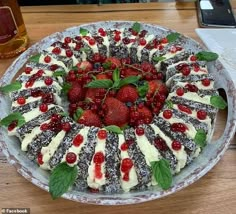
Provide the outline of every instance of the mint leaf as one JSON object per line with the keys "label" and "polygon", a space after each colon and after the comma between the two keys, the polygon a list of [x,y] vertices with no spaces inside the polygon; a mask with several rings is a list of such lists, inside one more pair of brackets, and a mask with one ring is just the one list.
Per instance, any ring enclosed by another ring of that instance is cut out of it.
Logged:
{"label": "mint leaf", "polygon": [[63,70],[59,70],[61,71],[57,71],[53,72],[53,76],[52,74],[53,77],[65,76],[66,74],[67,73]]}
{"label": "mint leaf", "polygon": [[82,108],[78,108],[74,114],[73,115],[73,119],[76,121],[81,117],[84,111]]}
{"label": "mint leaf", "polygon": [[169,109],[173,109],[173,102],[169,100],[168,101],[167,99],[166,104]]}
{"label": "mint leaf", "polygon": [[0,92],[5,93],[7,93],[21,89],[22,85],[21,82],[17,81],[13,82],[13,83],[3,86],[0,87]]}
{"label": "mint leaf", "polygon": [[128,77],[127,77],[121,80],[118,87],[120,88],[125,85],[136,83],[141,77],[139,76],[130,76]]}
{"label": "mint leaf", "polygon": [[80,29],[80,33],[82,36],[86,36],[89,32],[87,29],[81,28]]}
{"label": "mint leaf", "polygon": [[121,128],[115,125],[112,125],[104,127],[106,130],[119,134],[123,133],[122,132]]}
{"label": "mint leaf", "polygon": [[194,138],[194,142],[201,147],[204,147],[206,144],[206,134],[204,130],[203,129],[199,129],[198,131],[197,129],[197,132]]}
{"label": "mint leaf", "polygon": [[39,59],[41,55],[42,54],[36,54],[38,55],[31,56],[29,59],[29,61],[33,62],[37,62],[38,64],[39,60]]}
{"label": "mint leaf", "polygon": [[102,80],[96,80],[89,82],[86,86],[86,87],[91,88],[111,88],[113,84],[113,81],[111,80],[106,79]]}
{"label": "mint leaf", "polygon": [[176,32],[172,33],[171,33],[166,36],[167,39],[169,43],[173,42],[177,40],[179,38],[180,34]]}
{"label": "mint leaf", "polygon": [[113,72],[113,81],[116,82],[120,80],[120,71],[117,67]]}
{"label": "mint leaf", "polygon": [[217,95],[213,95],[212,97],[211,95],[210,101],[211,105],[212,105],[217,108],[222,109],[224,109],[227,105],[227,104],[223,98],[221,96]]}
{"label": "mint leaf", "polygon": [[155,56],[154,58],[153,56],[153,60],[156,62],[158,62],[162,61],[166,59],[166,57],[160,56]]}
{"label": "mint leaf", "polygon": [[197,59],[200,61],[207,61],[207,62],[216,60],[218,58],[218,54],[217,54],[213,52],[201,51],[202,52],[198,52],[196,55]]}
{"label": "mint leaf", "polygon": [[136,22],[135,22],[132,27],[132,30],[138,33],[140,32],[141,28],[141,27],[140,23]]}
{"label": "mint leaf", "polygon": [[91,50],[90,49],[85,47],[83,48],[78,49],[83,52],[87,53]]}
{"label": "mint leaf", "polygon": [[61,92],[64,94],[67,94],[71,88],[73,86],[69,83],[64,83],[62,86]]}
{"label": "mint leaf", "polygon": [[110,61],[108,61],[102,64],[102,65],[105,70],[110,68],[112,64],[112,62]]}
{"label": "mint leaf", "polygon": [[149,85],[147,81],[145,81],[144,84],[138,87],[138,93],[140,97],[145,97],[149,89]]}
{"label": "mint leaf", "polygon": [[63,162],[65,163],[61,163],[54,168],[50,176],[49,181],[49,191],[53,199],[55,199],[59,197],[63,194],[68,191],[69,187],[71,187],[75,182],[77,177],[78,171],[77,166],[70,167],[67,163]]}
{"label": "mint leaf", "polygon": [[153,174],[153,175],[155,179],[161,188],[162,187],[164,189],[169,189],[172,183],[172,175],[169,163],[167,160],[163,159],[162,159],[158,161],[151,162],[151,166]]}
{"label": "mint leaf", "polygon": [[9,115],[1,120],[0,121],[0,126],[6,126],[6,127],[10,125],[13,121],[17,121],[17,125],[18,127],[22,126],[25,122],[25,118],[23,117],[21,113],[17,112],[16,112],[9,114]]}

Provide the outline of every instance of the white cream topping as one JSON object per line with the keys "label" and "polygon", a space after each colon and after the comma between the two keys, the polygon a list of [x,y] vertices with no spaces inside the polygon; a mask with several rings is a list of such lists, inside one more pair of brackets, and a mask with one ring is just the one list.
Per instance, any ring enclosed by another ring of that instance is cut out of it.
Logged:
{"label": "white cream topping", "polygon": [[43,162],[43,163],[40,167],[46,170],[46,169],[50,169],[49,163],[48,165],[50,159],[54,153],[57,149],[64,137],[66,133],[66,132],[62,130],[63,131],[61,131],[54,137],[52,139],[49,145],[45,147],[42,147],[41,152],[43,159],[42,158]]}
{"label": "white cream topping", "polygon": [[[138,60],[141,60],[142,53],[141,53],[143,49],[146,45],[138,45],[137,50],[137,54]],[[154,37],[154,35],[149,35],[143,38],[146,40],[146,44],[148,44]]]}
{"label": "white cream topping", "polygon": [[[134,166],[130,169],[129,174],[129,180],[127,181],[125,181],[122,179],[125,173],[124,173],[120,170],[121,175],[120,178],[121,185],[122,189],[126,192],[129,192],[131,188],[136,186],[138,183],[137,173],[136,172]],[[125,141],[123,134],[120,134],[118,135],[119,139],[119,148],[121,153],[120,154],[121,158],[121,162],[122,164],[122,160],[126,158],[130,158],[127,151],[125,151],[121,150],[121,146]]]}
{"label": "white cream topping", "polygon": [[169,148],[175,156],[178,161],[175,172],[178,173],[180,170],[181,169],[186,165],[187,158],[187,154],[184,149],[184,146],[182,145],[180,150],[177,151],[172,149],[172,140],[161,131],[156,125],[152,124],[151,125],[151,126],[155,132],[156,136],[157,134],[164,140],[165,140],[166,143]]}

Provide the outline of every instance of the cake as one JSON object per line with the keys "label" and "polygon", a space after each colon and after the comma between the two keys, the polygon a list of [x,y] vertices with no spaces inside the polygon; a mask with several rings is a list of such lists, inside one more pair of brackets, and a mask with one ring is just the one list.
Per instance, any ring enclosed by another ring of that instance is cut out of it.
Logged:
{"label": "cake", "polygon": [[[158,185],[164,189],[171,188],[172,175],[178,173],[200,154],[206,143],[210,141],[218,108],[224,108],[225,104],[214,87],[214,78],[208,71],[206,62],[216,59],[216,54],[208,52],[193,53],[184,49],[181,35],[177,33],[172,33],[168,35],[158,36],[151,34],[138,23],[134,23],[130,28],[118,29],[109,29],[99,28],[92,31],[81,28],[77,36],[64,38],[55,42],[49,47],[40,53],[30,58],[26,64],[24,70],[16,79],[17,90],[13,88],[10,93],[12,115],[18,116],[12,119],[8,125],[8,134],[19,138],[22,149],[30,160],[34,161],[43,169],[52,171],[52,178],[49,183],[51,195],[55,198],[66,192],[71,185],[80,191],[104,192],[109,193],[143,190],[152,185]],[[55,175],[60,172],[64,176],[71,176],[71,179],[64,190],[55,191],[62,180]],[[19,116],[24,121],[17,120]]]}

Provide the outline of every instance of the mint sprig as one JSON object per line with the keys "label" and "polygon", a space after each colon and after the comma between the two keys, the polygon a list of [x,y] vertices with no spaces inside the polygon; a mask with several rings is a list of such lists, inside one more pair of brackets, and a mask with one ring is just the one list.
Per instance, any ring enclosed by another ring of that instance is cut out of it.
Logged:
{"label": "mint sprig", "polygon": [[106,88],[111,88],[113,84],[113,81],[108,79],[102,79],[100,80],[94,80],[90,82],[86,85],[86,87],[91,88],[104,88],[108,89]]}
{"label": "mint sprig", "polygon": [[82,108],[77,108],[77,109],[73,115],[73,119],[76,121],[78,121],[78,120],[82,115],[84,111]]}
{"label": "mint sprig", "polygon": [[199,129],[198,131],[197,129],[197,132],[194,138],[194,142],[201,147],[204,147],[206,144],[206,137],[207,139],[205,131],[203,129]]}
{"label": "mint sprig", "polygon": [[169,109],[173,109],[173,102],[169,100],[165,100],[167,101],[165,102],[167,106]]}
{"label": "mint sprig", "polygon": [[217,108],[222,109],[226,108],[227,107],[227,103],[225,101],[221,96],[217,95],[213,95],[212,97],[211,95],[210,101],[211,105],[212,105]]}
{"label": "mint sprig", "polygon": [[115,125],[109,125],[111,126],[106,126],[104,127],[105,129],[114,133],[121,134],[122,132],[121,128]]}
{"label": "mint sprig", "polygon": [[132,30],[136,32],[137,33],[139,33],[141,29],[141,24],[137,22],[135,22],[132,27]]}
{"label": "mint sprig", "polygon": [[154,177],[157,182],[161,188],[166,189],[170,188],[170,187],[172,183],[172,175],[169,163],[166,159],[162,159],[158,161],[151,162],[151,166],[153,174]]}
{"label": "mint sprig", "polygon": [[145,97],[148,92],[149,88],[149,85],[147,81],[145,81],[143,85],[139,86],[138,85],[137,91],[138,89],[138,93],[140,97]]}
{"label": "mint sprig", "polygon": [[121,87],[129,84],[133,84],[137,82],[141,77],[139,76],[130,76],[128,77],[127,77],[123,79],[121,79],[119,84],[118,87],[121,88]]}
{"label": "mint sprig", "polygon": [[62,86],[61,92],[64,94],[67,94],[72,87],[73,86],[69,83],[64,83]]}
{"label": "mint sprig", "polygon": [[53,199],[55,199],[59,197],[69,190],[68,189],[75,183],[77,177],[78,171],[77,166],[70,167],[67,163],[63,162],[64,163],[61,163],[54,168],[50,176],[49,181],[49,191]]}
{"label": "mint sprig", "polygon": [[153,56],[153,60],[156,62],[158,62],[162,61],[166,59],[166,57],[160,56],[155,56],[154,58]]}
{"label": "mint sprig", "polygon": [[209,62],[210,61],[214,61],[218,58],[218,54],[217,54],[213,52],[202,51],[200,52],[199,52],[196,54],[197,60],[201,61],[205,61]]}
{"label": "mint sprig", "polygon": [[20,112],[15,112],[10,114],[4,118],[0,120],[0,126],[6,126],[6,127],[10,125],[12,122],[17,121],[17,126],[19,127],[21,126],[26,122],[25,119]]}
{"label": "mint sprig", "polygon": [[0,87],[0,92],[5,93],[7,93],[21,89],[22,85],[21,82],[17,81],[13,82],[13,83],[3,86]]}
{"label": "mint sprig", "polygon": [[38,55],[31,56],[29,59],[29,61],[38,63],[39,61],[39,57],[40,59],[41,54],[36,54]]}
{"label": "mint sprig", "polygon": [[80,33],[82,36],[86,36],[89,32],[87,29],[81,28],[80,29]]}
{"label": "mint sprig", "polygon": [[53,77],[65,76],[66,74],[67,73],[63,70],[59,70],[61,71],[57,71],[53,72],[53,76],[52,74]]}
{"label": "mint sprig", "polygon": [[171,33],[166,36],[167,39],[169,43],[176,41],[180,36],[180,34],[176,32],[172,33]]}

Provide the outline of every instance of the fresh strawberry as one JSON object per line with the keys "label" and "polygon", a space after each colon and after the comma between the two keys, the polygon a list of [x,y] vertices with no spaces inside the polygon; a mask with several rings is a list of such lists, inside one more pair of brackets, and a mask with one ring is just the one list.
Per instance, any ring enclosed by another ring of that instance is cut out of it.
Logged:
{"label": "fresh strawberry", "polygon": [[85,73],[89,71],[93,70],[93,65],[88,61],[81,61],[83,62],[79,62],[77,65],[78,68],[83,70]]}
{"label": "fresh strawberry", "polygon": [[96,79],[99,80],[106,79],[110,79],[107,74],[98,74],[97,76],[96,74]]}
{"label": "fresh strawberry", "polygon": [[68,95],[68,101],[69,99],[70,103],[75,103],[79,101],[84,99],[84,95],[85,95],[84,91],[80,84],[79,84],[75,82],[72,85],[71,89],[68,92],[67,97]]}
{"label": "fresh strawberry", "polygon": [[132,103],[136,101],[137,100],[139,96],[138,97],[138,93],[135,87],[130,85],[125,85],[127,86],[123,86],[118,92],[116,98],[121,101],[124,102],[132,102]]}
{"label": "fresh strawberry", "polygon": [[125,77],[132,76],[136,76],[140,74],[140,72],[132,68],[126,68],[124,71],[123,77],[124,76]]}
{"label": "fresh strawberry", "polygon": [[107,106],[107,111],[105,112],[104,121],[105,125],[115,125],[121,127],[122,127],[128,124],[129,120],[129,110],[127,106],[123,103],[117,99],[112,97],[108,97],[105,101],[105,105]]}
{"label": "fresh strawberry", "polygon": [[148,94],[149,94],[153,95],[157,90],[159,94],[167,95],[168,91],[167,86],[161,81],[157,80],[153,80],[148,82],[149,86]]}
{"label": "fresh strawberry", "polygon": [[95,101],[96,97],[96,94],[99,93],[99,88],[88,88],[86,92],[85,98],[86,97],[88,99],[92,99],[90,100]]}
{"label": "fresh strawberry", "polygon": [[121,63],[119,59],[115,57],[108,57],[105,61],[105,63],[111,63],[111,68],[115,69],[116,67],[120,67],[121,65]]}
{"label": "fresh strawberry", "polygon": [[142,119],[148,118],[151,122],[153,117],[151,110],[145,106],[141,107],[143,108],[138,108],[137,110],[141,116]]}
{"label": "fresh strawberry", "polygon": [[87,126],[92,126],[101,127],[102,125],[101,121],[98,115],[90,110],[84,110],[81,116],[77,121],[79,123],[81,123]]}

